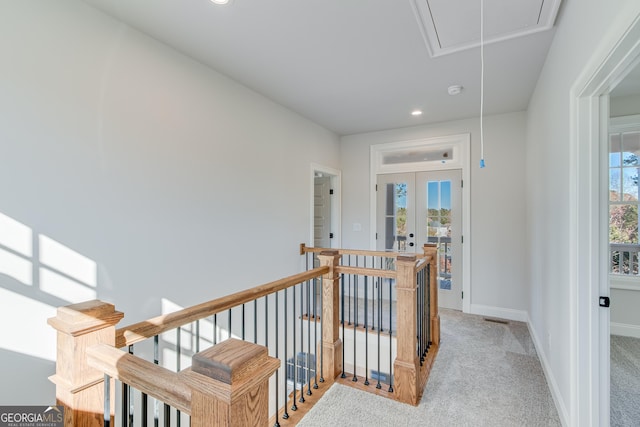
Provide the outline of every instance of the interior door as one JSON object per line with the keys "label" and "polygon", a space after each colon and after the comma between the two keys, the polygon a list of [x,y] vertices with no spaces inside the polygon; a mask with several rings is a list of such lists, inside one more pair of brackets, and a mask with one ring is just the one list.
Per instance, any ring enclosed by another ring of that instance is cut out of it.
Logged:
{"label": "interior door", "polygon": [[461,170],[449,170],[412,173],[392,174],[382,174],[377,176],[377,209],[376,213],[377,223],[376,234],[377,250],[409,253],[422,252],[424,243],[434,243],[438,245],[438,271],[439,305],[443,307],[462,310],[462,213]]}

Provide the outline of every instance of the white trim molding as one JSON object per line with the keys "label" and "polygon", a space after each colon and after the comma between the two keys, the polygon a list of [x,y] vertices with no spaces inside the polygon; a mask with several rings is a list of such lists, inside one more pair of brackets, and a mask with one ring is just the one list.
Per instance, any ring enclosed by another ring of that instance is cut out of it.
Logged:
{"label": "white trim molding", "polygon": [[[370,150],[370,246],[371,250],[376,250],[376,193],[375,188],[378,174],[459,169],[462,171],[462,179],[465,184],[462,189],[462,223],[464,239],[463,249],[463,278],[462,289],[465,296],[463,300],[463,312],[470,313],[471,291],[471,243],[472,239],[471,220],[470,173],[471,133],[464,133],[445,136],[371,145]],[[446,159],[428,160],[416,162],[385,164],[383,158],[385,154],[398,153],[406,153],[412,150],[423,150],[427,153],[439,150],[451,150],[451,155]]]}
{"label": "white trim molding", "polygon": [[636,338],[640,338],[640,326],[636,325],[619,323],[615,322],[611,322],[610,327],[610,332],[612,335],[616,335]]}
{"label": "white trim molding", "polygon": [[469,312],[472,314],[491,317],[508,320],[524,322],[528,322],[528,313],[525,311],[499,307],[482,305],[478,304],[471,304]]}

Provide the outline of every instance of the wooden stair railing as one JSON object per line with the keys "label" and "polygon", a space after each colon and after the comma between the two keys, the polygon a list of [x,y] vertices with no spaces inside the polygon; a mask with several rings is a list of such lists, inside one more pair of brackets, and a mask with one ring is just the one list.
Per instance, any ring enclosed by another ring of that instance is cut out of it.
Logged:
{"label": "wooden stair railing", "polygon": [[[65,426],[101,426],[114,418],[114,386],[106,387],[116,379],[190,416],[193,426],[266,425],[269,410],[268,379],[278,369],[286,368],[288,353],[270,357],[267,347],[230,338],[194,355],[191,368],[174,372],[119,349],[216,314],[253,301],[255,306],[257,299],[275,294],[275,301],[282,290],[286,301],[288,289],[322,277],[321,314],[321,339],[316,344],[315,372],[320,371],[321,392],[308,400],[316,402],[326,388],[343,373],[343,341],[340,335],[340,279],[347,273],[395,280],[397,296],[397,355],[394,361],[393,383],[396,389],[377,391],[382,395],[415,405],[419,402],[440,343],[439,317],[437,307],[437,258],[435,246],[426,244],[423,254],[411,256],[370,251],[323,249],[301,247],[301,252],[316,255],[320,266],[309,271],[118,329],[116,325],[124,316],[111,304],[96,300],[59,308],[56,316],[47,322],[57,330],[58,339],[56,373],[51,379],[56,385],[57,403],[65,407]],[[381,256],[394,262],[380,268],[341,265],[341,258],[345,256]],[[429,351],[421,358],[419,335],[425,328],[425,322],[428,326]],[[294,425],[309,408],[285,415],[280,424]],[[302,309],[290,316],[284,311],[284,320],[305,321]],[[428,277],[428,292],[419,291],[420,277]],[[421,304],[430,308],[419,313]],[[311,312],[307,312],[307,323],[311,322]],[[306,393],[311,394],[311,380]],[[359,383],[358,388],[368,388]]]}
{"label": "wooden stair railing", "polygon": [[[403,254],[375,251],[367,251],[339,249],[313,248],[300,244],[300,255],[310,254],[318,258],[322,266],[329,266],[332,270],[325,275],[325,285],[322,292],[332,291],[331,295],[323,295],[324,313],[327,309],[327,304],[331,304],[331,310],[327,315],[332,316],[326,334],[331,334],[325,345],[334,350],[333,361],[341,361],[342,341],[339,346],[330,346],[330,340],[339,338],[339,320],[337,310],[340,303],[338,292],[338,285],[341,275],[354,275],[395,279],[397,296],[396,309],[397,332],[396,341],[397,353],[393,365],[393,385],[388,392],[372,386],[362,385],[362,381],[356,380],[357,376],[353,373],[353,379],[339,380],[343,384],[348,385],[386,397],[391,397],[401,402],[417,406],[421,398],[431,369],[439,349],[440,339],[440,319],[438,311],[437,258],[437,245],[425,243],[422,254]],[[362,266],[342,265],[342,259],[350,256],[363,257],[365,266],[367,257],[393,260],[395,269],[391,270]],[[426,280],[427,291],[418,292],[417,278],[422,271]],[[428,333],[428,350],[421,354],[420,334]],[[420,304],[428,308],[420,311],[420,319],[418,313]],[[336,364],[331,372],[338,374],[339,369]]]}

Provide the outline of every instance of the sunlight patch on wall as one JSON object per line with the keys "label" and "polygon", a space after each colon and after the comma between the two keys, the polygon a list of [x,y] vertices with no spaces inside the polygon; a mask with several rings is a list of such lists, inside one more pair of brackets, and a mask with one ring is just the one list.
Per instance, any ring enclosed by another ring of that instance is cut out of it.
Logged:
{"label": "sunlight patch on wall", "polygon": [[25,296],[0,287],[0,300],[3,308],[0,312],[0,324],[4,325],[2,329],[2,339],[0,339],[0,347],[7,350],[32,356],[51,361],[56,361],[56,335],[54,329],[47,326],[47,319],[56,315],[56,308]]}
{"label": "sunlight patch on wall", "polygon": [[64,245],[44,235],[39,235],[39,257],[40,263],[45,266],[39,268],[40,280],[40,289],[45,292],[67,301],[74,303],[95,299],[97,295],[95,288],[97,283],[97,266],[96,262],[76,252]]}
{"label": "sunlight patch on wall", "polygon": [[50,267],[88,286],[95,287],[97,280],[97,266],[96,262],[76,252],[62,244],[44,235],[39,235],[39,259],[41,263]]}
{"label": "sunlight patch on wall", "polygon": [[24,284],[29,286],[33,285],[33,277],[32,264],[30,260],[33,251],[32,244],[32,230],[25,225],[1,213],[0,214],[0,274],[4,274]]}

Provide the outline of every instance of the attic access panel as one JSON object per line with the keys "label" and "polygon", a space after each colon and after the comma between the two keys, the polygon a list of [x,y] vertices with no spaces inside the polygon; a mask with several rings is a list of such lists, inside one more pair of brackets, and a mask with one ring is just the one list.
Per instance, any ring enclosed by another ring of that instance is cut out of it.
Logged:
{"label": "attic access panel", "polygon": [[[424,38],[431,56],[439,56],[479,46],[480,42],[480,0],[411,0]],[[555,21],[561,0],[484,0],[484,44],[492,43],[551,29]]]}

